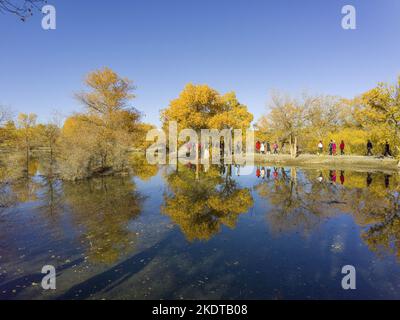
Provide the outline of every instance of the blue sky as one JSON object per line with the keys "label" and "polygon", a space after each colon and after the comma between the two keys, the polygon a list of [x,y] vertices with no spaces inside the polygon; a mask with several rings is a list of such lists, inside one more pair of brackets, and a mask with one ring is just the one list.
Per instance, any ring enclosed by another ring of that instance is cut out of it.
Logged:
{"label": "blue sky", "polygon": [[[0,15],[0,104],[9,106],[17,112],[36,112],[42,122],[48,120],[55,109],[66,115],[82,108],[74,98],[74,92],[84,89],[83,80],[88,72],[106,66],[133,80],[137,88],[133,105],[146,114],[144,121],[159,124],[159,110],[166,107],[171,99],[176,98],[187,82],[208,84],[221,92],[235,91],[240,101],[247,105],[256,118],[265,112],[270,90],[276,89],[295,94],[307,89],[310,93],[324,93],[351,97],[372,87],[379,81],[393,82],[400,73],[400,1],[396,0],[220,0],[143,0],[139,1],[117,0],[111,1],[47,0],[57,8],[57,31],[44,31],[41,27],[41,13],[37,14],[25,23],[10,15]],[[342,30],[341,25],[341,8],[348,3],[357,8],[357,30]]]}

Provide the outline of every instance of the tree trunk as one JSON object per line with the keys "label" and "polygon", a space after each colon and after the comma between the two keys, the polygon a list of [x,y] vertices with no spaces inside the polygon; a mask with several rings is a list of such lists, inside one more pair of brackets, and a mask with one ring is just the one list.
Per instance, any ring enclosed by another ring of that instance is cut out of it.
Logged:
{"label": "tree trunk", "polygon": [[289,142],[290,146],[289,144],[291,158],[296,158],[297,156],[297,139],[296,135],[293,139],[292,135],[289,140]]}
{"label": "tree trunk", "polygon": [[196,178],[198,181],[199,177],[199,151],[200,153],[199,148],[199,144],[196,144]]}
{"label": "tree trunk", "polygon": [[26,139],[26,174],[28,178],[29,174],[29,162],[30,150],[30,146],[29,141],[30,140]]}

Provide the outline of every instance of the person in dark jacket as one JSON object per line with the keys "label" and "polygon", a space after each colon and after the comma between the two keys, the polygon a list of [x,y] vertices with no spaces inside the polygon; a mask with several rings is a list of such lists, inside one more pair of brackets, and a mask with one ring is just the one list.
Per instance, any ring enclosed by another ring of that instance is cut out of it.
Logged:
{"label": "person in dark jacket", "polygon": [[388,142],[386,140],[384,151],[384,156],[387,157],[389,156],[392,157],[392,154],[390,150],[390,146]]}
{"label": "person in dark jacket", "polygon": [[374,155],[372,154],[372,150],[373,146],[371,141],[369,140],[368,139],[367,146],[367,156],[370,156]]}

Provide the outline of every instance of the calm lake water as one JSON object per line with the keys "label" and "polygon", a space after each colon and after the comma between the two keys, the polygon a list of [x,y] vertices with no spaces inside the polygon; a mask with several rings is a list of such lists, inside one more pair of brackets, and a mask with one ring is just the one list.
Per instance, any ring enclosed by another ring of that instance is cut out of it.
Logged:
{"label": "calm lake water", "polygon": [[[77,183],[49,180],[40,176],[40,169],[31,179],[4,186],[0,194],[1,202],[9,207],[0,211],[0,299],[300,299],[317,299],[400,298],[400,220],[399,177],[397,173],[366,172],[264,167],[221,167],[199,168],[182,166],[177,170],[171,167],[139,166],[133,168],[132,176],[98,178]],[[57,272],[57,290],[44,291],[41,287],[41,270],[44,265],[55,265]],[[357,272],[357,290],[343,290],[341,285],[343,265],[353,265]]]}

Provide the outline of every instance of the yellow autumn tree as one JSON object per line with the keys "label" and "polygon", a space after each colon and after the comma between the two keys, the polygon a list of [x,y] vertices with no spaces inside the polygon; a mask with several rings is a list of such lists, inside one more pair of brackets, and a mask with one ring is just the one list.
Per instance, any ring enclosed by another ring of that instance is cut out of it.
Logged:
{"label": "yellow autumn tree", "polygon": [[130,106],[130,100],[134,98],[133,91],[134,87],[129,79],[123,78],[107,67],[90,73],[87,77],[85,82],[90,91],[77,94],[77,99],[84,105],[84,112],[71,117],[65,122],[60,141],[62,150],[70,149],[68,153],[63,153],[59,159],[62,176],[67,179],[78,179],[88,177],[97,173],[103,173],[107,171],[120,172],[128,170],[129,157],[127,153],[139,136],[144,136],[140,121],[141,115],[139,111]]}
{"label": "yellow autumn tree", "polygon": [[370,133],[369,134],[372,140],[383,149],[383,145],[387,140],[392,146],[396,147],[392,150],[398,155],[400,151],[400,76],[396,84],[392,84],[381,83],[376,87],[366,92],[360,96],[354,99],[354,104],[357,106],[355,116],[363,130]]}
{"label": "yellow autumn tree", "polygon": [[180,94],[179,97],[171,101],[168,107],[161,112],[161,118],[164,129],[167,129],[169,120],[178,122],[178,130],[189,128],[198,131],[202,129],[248,129],[253,119],[253,115],[247,110],[247,107],[239,102],[234,92],[232,92],[222,95],[215,90],[206,85],[200,85],[188,84]]}

